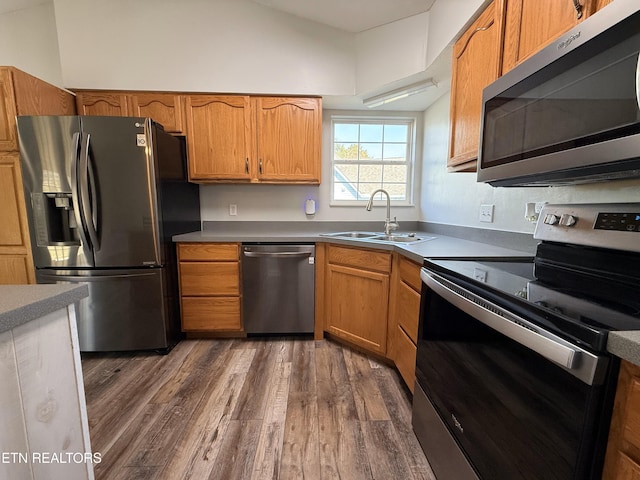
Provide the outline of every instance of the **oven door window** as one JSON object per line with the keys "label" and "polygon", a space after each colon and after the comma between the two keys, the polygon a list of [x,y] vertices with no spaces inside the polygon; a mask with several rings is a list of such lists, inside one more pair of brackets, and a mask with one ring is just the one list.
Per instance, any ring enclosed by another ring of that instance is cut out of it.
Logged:
{"label": "oven door window", "polygon": [[593,470],[593,432],[596,422],[592,420],[592,408],[600,403],[601,387],[589,386],[546,359],[486,326],[449,303],[433,292],[425,289],[424,309],[417,356],[417,380],[482,479],[562,479],[589,478],[586,473]]}

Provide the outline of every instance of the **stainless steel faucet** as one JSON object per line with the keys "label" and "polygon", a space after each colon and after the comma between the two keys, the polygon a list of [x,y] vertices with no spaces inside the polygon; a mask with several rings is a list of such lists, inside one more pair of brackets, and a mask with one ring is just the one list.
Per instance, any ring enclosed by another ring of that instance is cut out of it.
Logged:
{"label": "stainless steel faucet", "polygon": [[396,230],[400,227],[395,216],[394,217],[393,221],[391,221],[390,212],[390,196],[386,190],[382,189],[377,189],[371,194],[370,199],[366,207],[366,211],[371,211],[372,206],[374,197],[377,193],[383,193],[387,196],[386,211],[385,228],[384,232],[386,236],[390,235],[392,230]]}

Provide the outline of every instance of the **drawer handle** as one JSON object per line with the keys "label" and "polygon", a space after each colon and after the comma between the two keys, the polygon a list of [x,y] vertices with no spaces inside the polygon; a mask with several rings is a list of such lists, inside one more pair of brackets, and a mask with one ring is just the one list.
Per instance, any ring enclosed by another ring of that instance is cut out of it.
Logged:
{"label": "drawer handle", "polygon": [[254,258],[256,257],[279,258],[307,257],[313,255],[309,252],[255,252],[245,251],[244,254],[246,257],[250,257]]}

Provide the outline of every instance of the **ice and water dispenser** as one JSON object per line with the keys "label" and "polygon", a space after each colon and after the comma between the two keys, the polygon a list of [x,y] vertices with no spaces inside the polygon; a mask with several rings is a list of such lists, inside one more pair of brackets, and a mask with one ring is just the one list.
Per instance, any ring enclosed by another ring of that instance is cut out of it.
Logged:
{"label": "ice and water dispenser", "polygon": [[32,193],[31,198],[32,202],[34,219],[36,240],[37,245],[42,247],[53,246],[65,246],[80,245],[77,229],[76,213],[74,209],[71,193]]}

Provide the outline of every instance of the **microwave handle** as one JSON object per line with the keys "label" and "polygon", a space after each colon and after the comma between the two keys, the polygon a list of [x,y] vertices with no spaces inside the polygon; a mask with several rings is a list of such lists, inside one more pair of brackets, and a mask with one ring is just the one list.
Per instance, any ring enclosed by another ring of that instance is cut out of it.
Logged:
{"label": "microwave handle", "polygon": [[637,60],[635,85],[636,89],[636,99],[638,106],[639,110],[640,108],[640,53]]}

